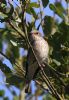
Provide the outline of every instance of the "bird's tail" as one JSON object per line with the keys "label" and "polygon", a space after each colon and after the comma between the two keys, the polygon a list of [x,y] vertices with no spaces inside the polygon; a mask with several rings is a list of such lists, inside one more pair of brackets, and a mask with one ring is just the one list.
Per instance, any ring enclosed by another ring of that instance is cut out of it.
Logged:
{"label": "bird's tail", "polygon": [[31,91],[30,84],[28,83],[25,88],[25,93],[31,93]]}

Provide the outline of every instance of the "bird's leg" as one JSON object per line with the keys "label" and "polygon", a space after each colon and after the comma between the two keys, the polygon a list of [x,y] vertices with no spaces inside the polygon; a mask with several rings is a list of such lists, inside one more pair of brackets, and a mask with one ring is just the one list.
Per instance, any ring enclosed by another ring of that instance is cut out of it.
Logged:
{"label": "bird's leg", "polygon": [[42,71],[45,67],[45,64],[43,63],[39,65],[39,67]]}
{"label": "bird's leg", "polygon": [[41,65],[44,69],[45,67],[45,65],[44,63]]}
{"label": "bird's leg", "polygon": [[25,91],[25,93],[31,93],[30,84],[29,82],[26,86]]}
{"label": "bird's leg", "polygon": [[41,65],[39,65],[40,70],[44,70],[43,69],[42,63]]}

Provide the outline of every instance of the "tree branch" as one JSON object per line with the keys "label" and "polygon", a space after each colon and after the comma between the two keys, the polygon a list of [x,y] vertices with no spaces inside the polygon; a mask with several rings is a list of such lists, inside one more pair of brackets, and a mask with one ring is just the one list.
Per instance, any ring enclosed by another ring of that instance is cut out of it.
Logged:
{"label": "tree branch", "polygon": [[24,38],[25,38],[24,32],[23,32],[19,29],[18,29],[14,26],[10,20],[8,22],[11,27],[16,31],[17,31],[20,36]]}

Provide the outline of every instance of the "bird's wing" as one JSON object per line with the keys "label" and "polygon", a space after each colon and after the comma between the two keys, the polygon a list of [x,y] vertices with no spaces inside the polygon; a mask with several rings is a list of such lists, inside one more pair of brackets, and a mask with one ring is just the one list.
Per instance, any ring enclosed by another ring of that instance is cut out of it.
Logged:
{"label": "bird's wing", "polygon": [[26,76],[25,74],[27,81],[31,81],[35,76],[35,72],[36,73],[38,69],[38,65],[36,60],[31,49],[32,48],[29,48],[27,57],[26,68]]}

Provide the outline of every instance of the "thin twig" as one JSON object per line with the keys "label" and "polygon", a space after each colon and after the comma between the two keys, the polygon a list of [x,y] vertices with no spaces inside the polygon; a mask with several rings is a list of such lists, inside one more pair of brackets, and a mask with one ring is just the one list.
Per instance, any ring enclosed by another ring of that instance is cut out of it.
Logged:
{"label": "thin twig", "polygon": [[14,1],[13,1],[18,8],[20,9],[20,6]]}
{"label": "thin twig", "polygon": [[41,26],[44,19],[44,17],[38,26],[37,29],[38,31],[40,26]]}
{"label": "thin twig", "polygon": [[11,62],[12,62],[10,58],[5,55],[5,54],[0,51],[0,54],[10,61]]}
{"label": "thin twig", "polygon": [[40,86],[43,90],[48,91],[50,93],[48,88],[46,88],[37,80],[35,80],[36,84]]}

